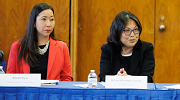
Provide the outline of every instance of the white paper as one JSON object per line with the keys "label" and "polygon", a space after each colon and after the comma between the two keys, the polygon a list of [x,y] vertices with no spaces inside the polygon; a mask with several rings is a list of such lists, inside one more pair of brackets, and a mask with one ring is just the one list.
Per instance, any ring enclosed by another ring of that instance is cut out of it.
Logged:
{"label": "white paper", "polygon": [[87,88],[88,86],[88,84],[73,84],[73,85],[78,87]]}
{"label": "white paper", "polygon": [[180,84],[175,84],[177,85],[165,86],[164,85],[165,88],[172,89],[180,89]]}
{"label": "white paper", "polygon": [[25,86],[32,87],[30,86],[35,87],[40,87],[41,85],[41,74],[0,74],[0,86]]}
{"label": "white paper", "polygon": [[117,88],[132,89],[147,89],[147,76],[118,76],[106,75],[105,88]]}
{"label": "white paper", "polygon": [[41,85],[56,85],[56,83],[60,82],[58,81],[60,80],[41,80]]}
{"label": "white paper", "polygon": [[99,83],[103,86],[105,86],[105,82],[101,82]]}
{"label": "white paper", "polygon": [[41,80],[42,85],[43,84],[48,83],[56,83],[60,81],[58,80]]}

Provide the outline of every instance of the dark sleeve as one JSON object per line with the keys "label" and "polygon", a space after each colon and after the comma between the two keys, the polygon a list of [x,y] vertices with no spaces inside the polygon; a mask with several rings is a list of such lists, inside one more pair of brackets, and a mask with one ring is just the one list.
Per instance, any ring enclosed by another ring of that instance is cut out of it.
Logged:
{"label": "dark sleeve", "polygon": [[104,44],[101,48],[101,52],[100,67],[100,72],[99,76],[100,78],[100,82],[103,81],[105,81],[105,75],[110,75],[112,73],[111,70],[111,54],[109,50],[107,48],[107,44]]}
{"label": "dark sleeve", "polygon": [[147,47],[143,55],[143,61],[141,62],[143,62],[141,71],[141,75],[144,76],[148,76],[148,82],[151,83],[153,82],[153,77],[155,65],[154,50],[154,48],[152,44],[150,43],[149,42],[147,46],[146,44]]}

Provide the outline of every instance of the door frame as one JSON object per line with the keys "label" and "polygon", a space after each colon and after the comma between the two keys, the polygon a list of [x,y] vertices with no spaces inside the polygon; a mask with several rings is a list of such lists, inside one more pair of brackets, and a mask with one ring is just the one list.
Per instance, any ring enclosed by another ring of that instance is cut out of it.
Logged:
{"label": "door frame", "polygon": [[76,76],[77,60],[77,49],[78,33],[78,0],[70,0],[70,6],[71,4],[70,9],[70,21],[71,19],[70,24],[70,49],[71,63],[73,76],[73,80],[76,81]]}

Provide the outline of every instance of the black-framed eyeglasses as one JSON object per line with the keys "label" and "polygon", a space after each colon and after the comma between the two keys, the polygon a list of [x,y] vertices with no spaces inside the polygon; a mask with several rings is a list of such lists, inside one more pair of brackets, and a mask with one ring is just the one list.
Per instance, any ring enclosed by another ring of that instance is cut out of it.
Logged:
{"label": "black-framed eyeglasses", "polygon": [[140,33],[139,28],[136,28],[132,30],[130,29],[125,29],[123,30],[125,34],[125,35],[130,36],[132,32],[135,34],[135,35]]}

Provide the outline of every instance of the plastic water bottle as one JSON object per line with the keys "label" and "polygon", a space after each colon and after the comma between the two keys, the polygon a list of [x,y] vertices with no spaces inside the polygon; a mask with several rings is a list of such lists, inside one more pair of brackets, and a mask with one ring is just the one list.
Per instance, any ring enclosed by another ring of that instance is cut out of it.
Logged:
{"label": "plastic water bottle", "polygon": [[0,66],[0,74],[5,74],[4,69],[3,71],[3,66]]}
{"label": "plastic water bottle", "polygon": [[88,76],[88,87],[91,88],[95,88],[97,85],[97,76],[95,72],[95,70],[90,70],[90,74]]}

